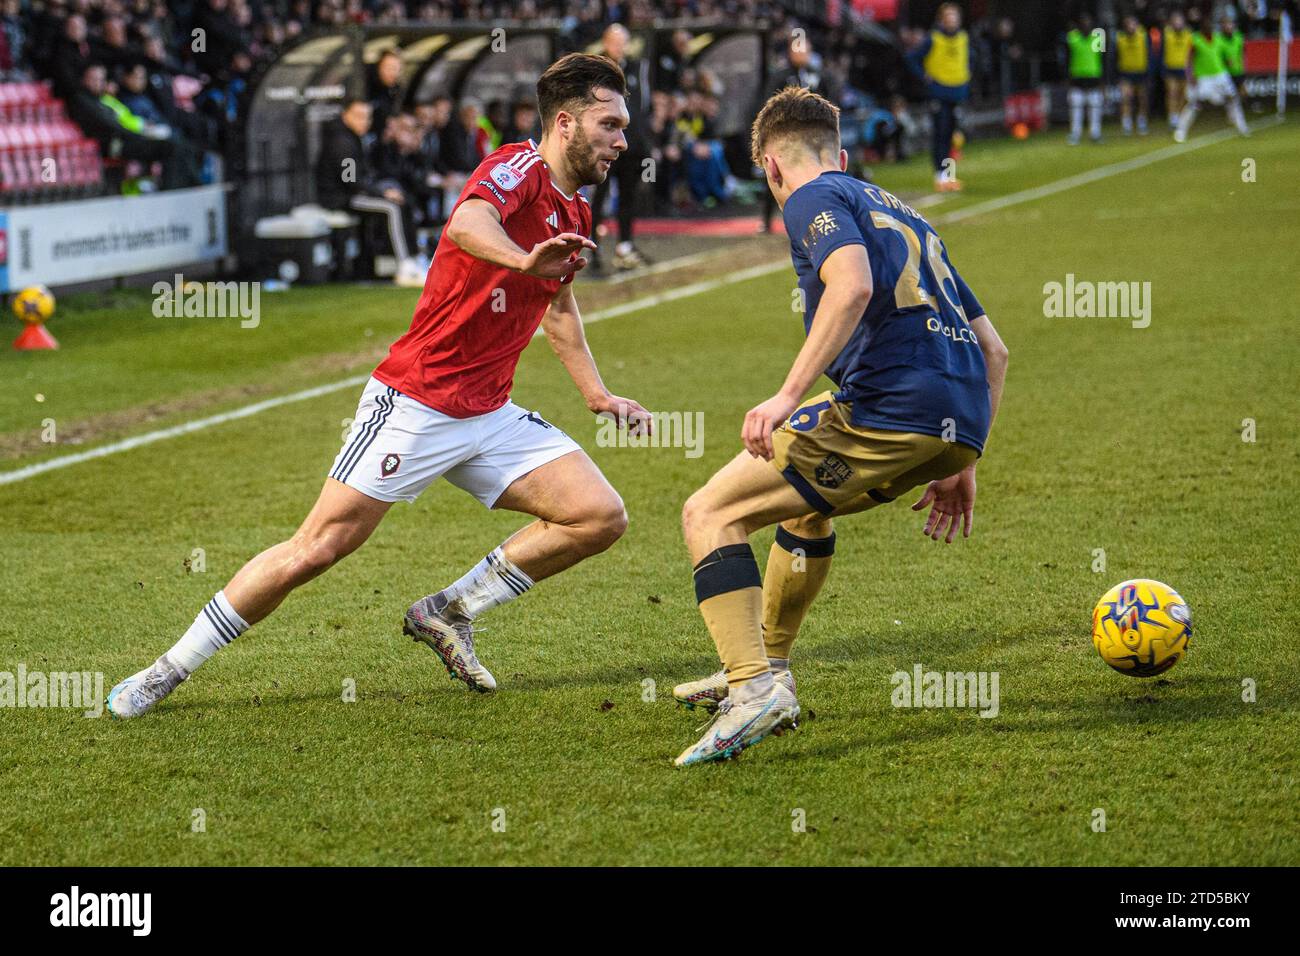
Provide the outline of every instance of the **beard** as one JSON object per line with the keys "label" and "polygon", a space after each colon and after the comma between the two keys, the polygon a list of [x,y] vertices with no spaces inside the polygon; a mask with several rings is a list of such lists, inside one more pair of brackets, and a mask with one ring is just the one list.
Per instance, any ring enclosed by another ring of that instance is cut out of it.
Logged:
{"label": "beard", "polygon": [[573,138],[565,147],[565,157],[571,169],[581,185],[598,185],[603,183],[607,177],[607,171],[602,171],[597,157],[582,127],[577,125]]}

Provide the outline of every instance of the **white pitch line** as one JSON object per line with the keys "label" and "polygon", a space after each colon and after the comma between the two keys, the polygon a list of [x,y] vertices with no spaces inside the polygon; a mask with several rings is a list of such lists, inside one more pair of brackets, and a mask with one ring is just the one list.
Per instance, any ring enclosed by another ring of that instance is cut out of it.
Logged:
{"label": "white pitch line", "polygon": [[[0,472],[0,486],[21,481],[52,471],[183,435],[254,415],[278,407],[315,398],[347,388],[363,385],[371,377],[367,374],[345,379],[261,401],[225,412],[136,436],[89,450],[53,458],[7,472]],[[790,264],[783,260],[747,268],[722,278],[700,281],[593,312],[584,318],[584,325],[662,304],[788,268]],[[539,328],[535,337],[543,335],[543,330]]]}
{"label": "white pitch line", "polygon": [[136,436],[93,449],[43,461],[12,471],[0,473],[0,485],[24,480],[46,472],[92,460],[204,429],[230,421],[248,417],[276,407],[310,399],[349,387],[360,385],[369,380],[369,374],[346,379],[254,403],[240,408]]}
{"label": "white pitch line", "polygon": [[[936,219],[939,224],[948,224],[1048,196],[1153,164],[1239,135],[1236,130],[1228,128],[1207,134],[1182,144],[1175,144],[1126,160],[1100,167],[1036,187],[955,210]],[[1281,120],[1273,119],[1260,124],[1255,129],[1276,125]]]}
{"label": "white pitch line", "polygon": [[[126,439],[93,449],[50,459],[8,472],[0,472],[0,485],[14,483],[45,473],[251,416],[267,410],[321,396],[366,382],[370,375],[361,375],[258,402],[226,412]],[[936,218],[936,223],[945,224],[1038,199],[1155,163],[1238,135],[1235,130],[1227,129],[1202,136],[1187,143],[1162,148],[1134,158],[960,209]],[[749,267],[719,278],[699,281],[593,312],[584,318],[585,325],[711,291],[725,286],[789,269],[789,262],[784,259]],[[1281,123],[1281,117],[1258,124],[1256,130]]]}

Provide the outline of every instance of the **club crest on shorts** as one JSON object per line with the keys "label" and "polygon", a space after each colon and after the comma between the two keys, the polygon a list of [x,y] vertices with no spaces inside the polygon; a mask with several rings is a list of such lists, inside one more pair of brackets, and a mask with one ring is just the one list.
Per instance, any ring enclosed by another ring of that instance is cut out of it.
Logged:
{"label": "club crest on shorts", "polygon": [[504,190],[509,191],[517,187],[524,180],[524,174],[517,169],[504,163],[499,163],[491,170],[490,176],[493,181]]}
{"label": "club crest on shorts", "polygon": [[814,476],[818,485],[827,488],[834,489],[840,486],[852,476],[853,472],[849,465],[836,455],[830,453],[815,469]]}
{"label": "club crest on shorts", "polygon": [[401,462],[400,455],[390,453],[385,455],[381,462],[381,477],[386,478],[391,476],[397,472]]}

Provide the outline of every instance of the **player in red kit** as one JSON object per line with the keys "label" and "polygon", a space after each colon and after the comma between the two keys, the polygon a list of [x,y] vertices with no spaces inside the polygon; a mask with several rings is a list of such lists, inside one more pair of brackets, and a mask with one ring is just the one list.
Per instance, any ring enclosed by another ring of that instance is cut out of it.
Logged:
{"label": "player in red kit", "polygon": [[536,86],[544,133],[540,144],[518,143],[500,147],[473,172],[443,232],[410,328],[392,347],[363,392],[351,431],[314,507],[294,536],[252,558],[203,609],[183,637],[153,664],[112,688],[106,706],[116,717],[137,717],[171,692],[210,656],[274,610],[292,590],[315,577],[365,542],[394,501],[411,501],[440,476],[492,507],[521,512],[537,518],[505,541],[458,581],[412,604],[404,618],[404,632],[434,649],[453,677],[484,693],[497,683],[476,656],[472,622],[479,614],[522,594],[534,584],[610,547],[624,532],[627,518],[620,497],[577,443],[540,416],[509,401],[517,359],[540,325],[591,410],[648,428],[649,414],[637,403],[607,391],[587,346],[571,283],[590,249],[591,211],[579,188],[602,182],[627,144],[624,76],[615,64],[601,57],[571,53],[547,69]]}

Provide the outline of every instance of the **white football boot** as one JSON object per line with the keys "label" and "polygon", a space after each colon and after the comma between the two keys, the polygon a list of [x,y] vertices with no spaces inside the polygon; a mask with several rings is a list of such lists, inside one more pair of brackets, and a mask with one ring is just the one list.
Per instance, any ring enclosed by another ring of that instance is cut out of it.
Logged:
{"label": "white football boot", "polygon": [[697,763],[731,758],[744,749],[759,742],[770,733],[782,727],[795,725],[798,714],[798,704],[785,683],[773,680],[770,691],[763,695],[737,703],[730,695],[719,703],[716,715],[700,740],[677,757],[675,766],[685,766]]}
{"label": "white football boot", "polygon": [[419,600],[409,608],[404,618],[403,633],[426,644],[438,655],[451,677],[465,682],[471,689],[484,693],[494,691],[497,685],[492,675],[476,658],[473,636],[474,630],[469,619],[447,610],[448,599],[440,592]]}
{"label": "white football boot", "polygon": [[[677,685],[673,691],[674,699],[689,710],[699,707],[708,711],[714,711],[729,694],[729,688],[726,678],[725,670],[720,670],[704,678]],[[789,667],[772,671],[774,679],[785,686],[793,696],[797,698],[795,682]]]}
{"label": "white football boot", "polygon": [[188,677],[177,668],[163,655],[147,668],[129,677],[112,688],[106,698],[106,708],[113,717],[125,719],[142,715],[167,696]]}

